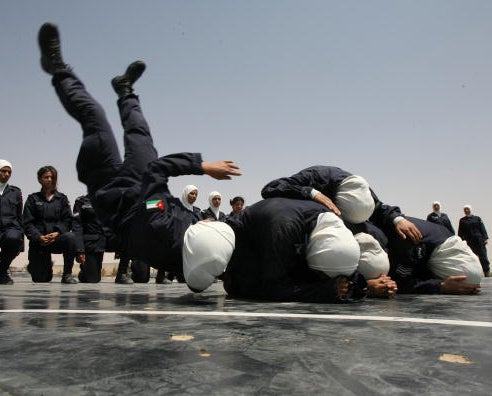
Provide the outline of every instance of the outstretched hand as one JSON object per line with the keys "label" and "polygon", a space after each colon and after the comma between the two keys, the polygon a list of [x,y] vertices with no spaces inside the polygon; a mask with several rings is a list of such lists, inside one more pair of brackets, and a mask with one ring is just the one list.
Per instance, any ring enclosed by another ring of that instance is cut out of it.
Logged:
{"label": "outstretched hand", "polygon": [[205,174],[219,180],[230,180],[232,176],[240,176],[242,173],[238,171],[239,167],[233,161],[229,160],[220,160],[222,161],[208,162],[202,162],[201,166]]}
{"label": "outstretched hand", "polygon": [[331,199],[319,191],[314,197],[313,200],[325,206],[331,210],[338,216],[341,216],[341,212]]}
{"label": "outstretched hand", "polygon": [[422,234],[416,225],[410,221],[406,219],[401,219],[396,225],[396,230],[399,235],[402,239],[407,239],[408,236],[412,241],[412,242],[416,243],[422,239]]}
{"label": "outstretched hand", "polygon": [[464,282],[467,278],[464,274],[459,276],[451,276],[445,279],[441,284],[440,292],[448,294],[476,294],[480,293],[481,289],[480,284],[468,284]]}

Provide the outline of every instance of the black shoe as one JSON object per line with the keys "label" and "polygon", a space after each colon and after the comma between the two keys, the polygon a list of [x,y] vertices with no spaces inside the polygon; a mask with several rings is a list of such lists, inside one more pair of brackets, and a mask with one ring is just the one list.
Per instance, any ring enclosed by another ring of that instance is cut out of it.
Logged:
{"label": "black shoe", "polygon": [[0,276],[0,285],[13,285],[14,283],[13,279],[11,278],[9,274],[5,274]]}
{"label": "black shoe", "polygon": [[61,279],[61,283],[68,284],[77,284],[77,280],[74,278],[72,274],[63,274]]}
{"label": "black shoe", "polygon": [[127,69],[123,75],[117,76],[112,79],[111,83],[113,87],[119,98],[121,98],[133,93],[133,85],[141,76],[145,70],[146,64],[142,61],[135,61],[128,66]]}
{"label": "black shoe", "polygon": [[158,284],[172,284],[173,282],[168,279],[164,277],[165,278],[160,278],[156,277],[155,283]]}
{"label": "black shoe", "polygon": [[52,75],[56,72],[67,68],[67,65],[63,62],[61,52],[60,39],[58,29],[56,25],[50,23],[46,23],[41,26],[38,35],[38,40],[41,52],[41,65],[44,71]]}
{"label": "black shoe", "polygon": [[117,274],[115,279],[115,283],[120,284],[131,284],[135,283],[133,281],[127,274],[123,273],[121,274]]}

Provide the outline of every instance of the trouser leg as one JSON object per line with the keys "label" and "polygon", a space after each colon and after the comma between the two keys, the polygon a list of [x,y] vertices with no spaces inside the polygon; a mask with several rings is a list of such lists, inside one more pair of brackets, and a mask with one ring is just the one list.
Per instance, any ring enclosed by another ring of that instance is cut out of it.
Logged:
{"label": "trouser leg", "polygon": [[53,244],[47,246],[47,250],[48,250],[52,253],[62,253],[64,262],[63,271],[63,275],[67,275],[72,274],[73,267],[76,253],[77,243],[75,234],[71,232],[67,232],[59,236]]}
{"label": "trouser leg", "polygon": [[51,259],[51,254],[37,246],[31,244],[29,248],[28,257],[29,263],[27,269],[31,276],[33,282],[49,282],[52,280],[53,272],[53,265]]}
{"label": "trouser leg", "polygon": [[150,278],[150,266],[146,263],[144,261],[138,260],[132,260],[131,263],[132,276],[132,280],[136,283],[145,283],[149,282]]}
{"label": "trouser leg", "polygon": [[20,230],[14,229],[7,229],[2,235],[0,242],[0,276],[6,275],[9,268],[13,260],[18,254],[22,248],[24,235]]}
{"label": "trouser leg", "polygon": [[80,123],[83,131],[83,139],[77,160],[77,168],[79,180],[87,185],[90,196],[101,187],[109,182],[115,175],[121,165],[121,158],[114,135],[102,107],[87,91],[83,83],[70,71],[62,71],[55,74],[52,81],[59,98],[67,112]]}
{"label": "trouser leg", "polygon": [[157,151],[154,146],[149,126],[144,117],[138,97],[132,94],[118,100],[118,104],[122,125],[124,129],[124,143],[125,151],[123,167],[120,174],[126,177],[133,178],[137,180],[141,180],[142,175],[150,161],[157,159]]}
{"label": "trouser leg", "polygon": [[93,252],[85,254],[85,261],[83,265],[81,265],[81,270],[79,274],[79,280],[84,283],[97,283],[101,281],[101,274],[104,252]]}

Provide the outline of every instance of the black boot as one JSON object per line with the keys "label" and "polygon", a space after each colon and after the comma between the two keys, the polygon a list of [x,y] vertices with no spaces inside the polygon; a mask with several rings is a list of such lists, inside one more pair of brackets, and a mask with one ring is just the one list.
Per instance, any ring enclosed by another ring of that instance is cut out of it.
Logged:
{"label": "black boot", "polygon": [[63,62],[61,52],[60,39],[58,29],[56,25],[49,23],[45,23],[40,28],[38,36],[38,40],[41,52],[41,65],[44,71],[52,75],[56,72],[67,68],[67,65]]}
{"label": "black boot", "polygon": [[0,275],[0,285],[13,285],[13,280],[7,272],[5,273]]}
{"label": "black boot", "polygon": [[68,284],[77,284],[77,282],[75,278],[74,278],[72,274],[63,274],[62,276],[61,283]]}
{"label": "black boot", "polygon": [[120,284],[131,284],[135,283],[133,281],[127,273],[117,273],[115,280],[115,283]]}
{"label": "black boot", "polygon": [[133,93],[133,84],[138,80],[145,70],[146,64],[142,61],[135,61],[128,66],[127,69],[123,75],[117,76],[112,79],[111,83],[113,87],[119,98],[121,98]]}

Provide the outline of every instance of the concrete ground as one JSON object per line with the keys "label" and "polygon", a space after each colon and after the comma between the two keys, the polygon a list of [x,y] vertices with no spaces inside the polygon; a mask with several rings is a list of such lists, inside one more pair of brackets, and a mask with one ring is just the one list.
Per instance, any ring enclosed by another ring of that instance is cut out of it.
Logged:
{"label": "concrete ground", "polygon": [[106,278],[99,284],[63,285],[57,275],[50,284],[33,284],[26,273],[13,274],[14,286],[0,286],[0,368],[0,395],[157,395],[161,394],[248,395],[332,394],[337,395],[489,395],[492,387],[492,277],[484,280],[482,294],[477,296],[401,295],[389,300],[369,299],[361,303],[343,305],[292,303],[270,303],[234,300],[227,297],[221,283],[216,283],[203,294],[192,294],[184,284],[156,285],[153,278],[149,284],[116,285],[113,278]]}

